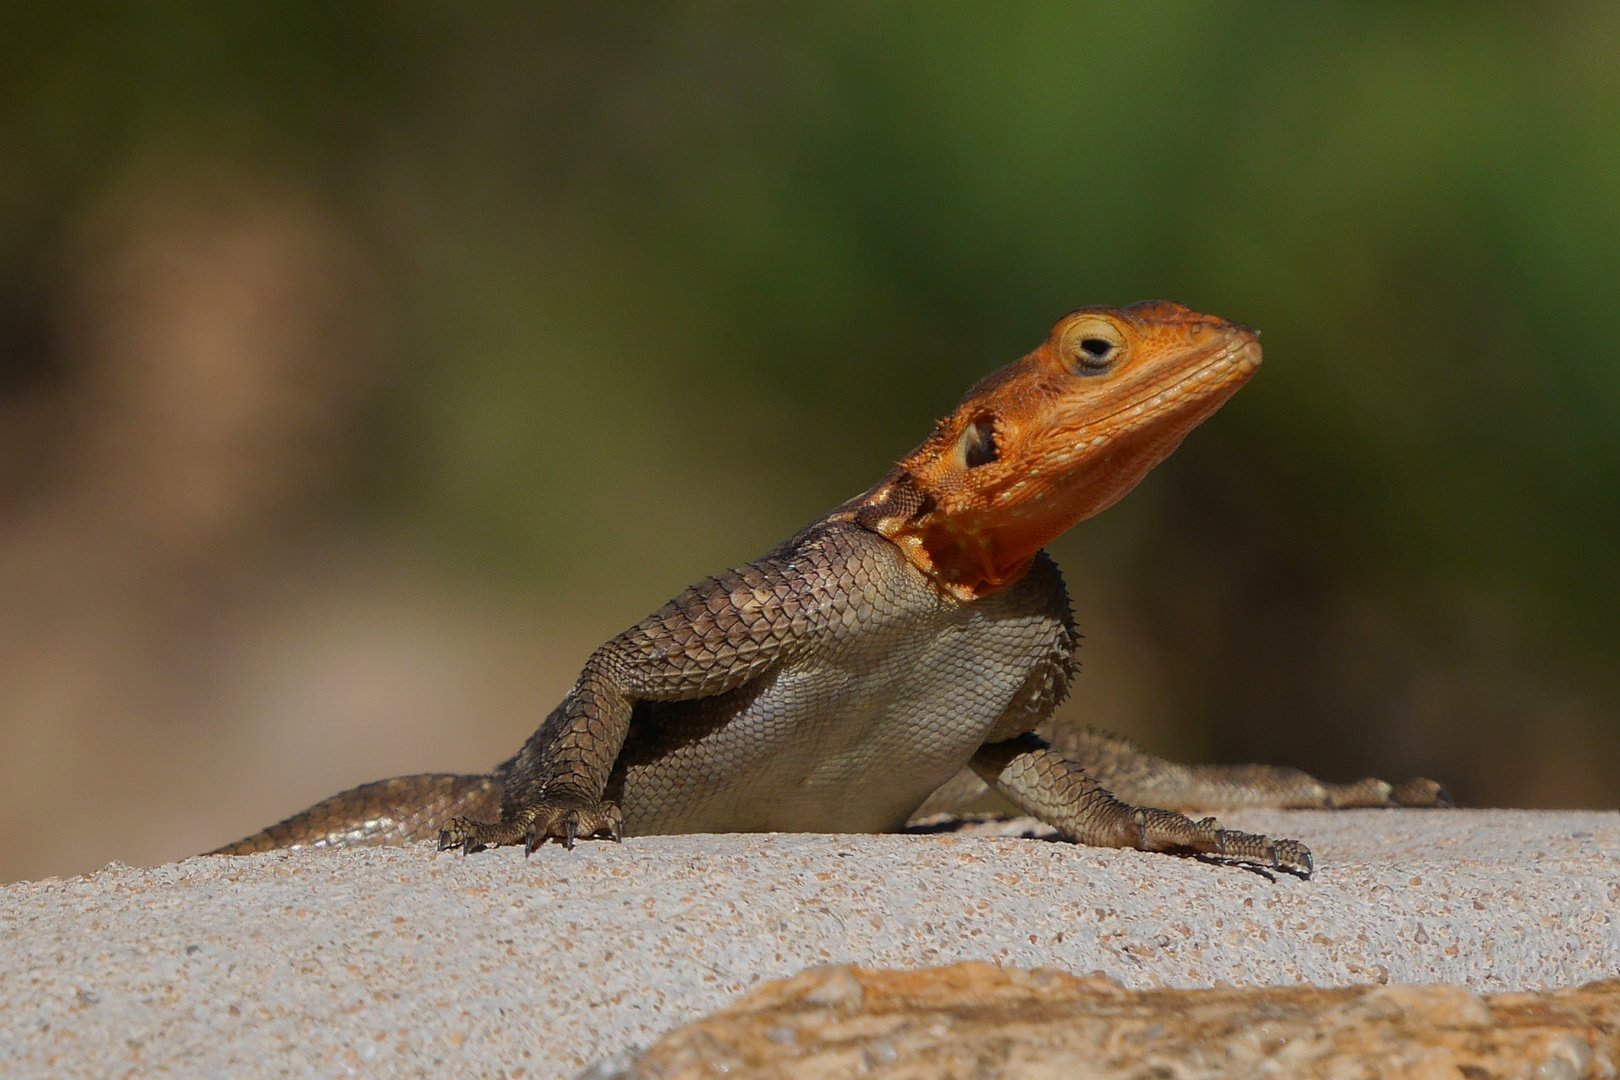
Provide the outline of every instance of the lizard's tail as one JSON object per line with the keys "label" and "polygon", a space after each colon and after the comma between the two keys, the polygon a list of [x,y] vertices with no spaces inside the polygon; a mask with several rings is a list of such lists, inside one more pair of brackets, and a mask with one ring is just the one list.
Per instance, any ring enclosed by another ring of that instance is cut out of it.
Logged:
{"label": "lizard's tail", "polygon": [[280,849],[323,848],[398,845],[420,840],[437,840],[441,829],[456,817],[495,822],[499,817],[504,785],[498,777],[489,775],[417,774],[375,782],[341,792],[255,834],[207,853],[211,855],[241,855]]}

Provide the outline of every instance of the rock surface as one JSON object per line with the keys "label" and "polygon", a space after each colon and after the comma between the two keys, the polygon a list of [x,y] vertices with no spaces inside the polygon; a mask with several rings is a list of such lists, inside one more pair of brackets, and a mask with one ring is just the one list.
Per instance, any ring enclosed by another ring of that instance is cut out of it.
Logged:
{"label": "rock surface", "polygon": [[672,1032],[636,1061],[592,1070],[602,1080],[708,1080],[713,1077],[830,1080],[858,1075],[876,1080],[967,1080],[988,1077],[1062,1077],[1071,1080],[1131,1080],[1142,1077],[1212,1080],[1282,1077],[1302,1080],[1392,1076],[1434,1078],[1538,1077],[1544,1080],[1613,1080],[1620,1072],[1620,979],[1547,993],[1477,996],[1457,986],[1315,987],[1129,991],[1106,979],[968,963],[920,971],[875,971],[845,966],[822,967],[759,989],[715,1015]]}
{"label": "rock surface", "polygon": [[208,859],[8,886],[0,910],[0,1075],[111,1076],[168,1068],[188,1076],[493,1075],[562,1078],[726,1006],[742,992],[822,963],[917,969],[968,960],[1114,976],[1127,988],[1458,983],[1477,995],[1576,986],[1620,971],[1620,813],[1358,811],[1224,814],[1230,826],[1306,839],[1320,864],[1311,881],[1187,859],[985,835],[833,836],[681,836],[544,848],[528,859],[512,848],[467,857],[417,848]]}

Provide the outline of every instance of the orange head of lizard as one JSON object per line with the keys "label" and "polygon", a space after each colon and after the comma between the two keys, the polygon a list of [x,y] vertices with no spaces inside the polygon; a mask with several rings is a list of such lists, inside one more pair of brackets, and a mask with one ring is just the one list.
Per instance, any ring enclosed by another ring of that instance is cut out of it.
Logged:
{"label": "orange head of lizard", "polygon": [[1118,501],[1251,377],[1262,359],[1257,335],[1250,329],[1167,302],[1148,302],[1120,309],[1086,308],[1064,316],[1039,348],[977,383],[933,434],[856,505],[861,520],[899,545],[913,563],[960,599],[972,599],[1017,581],[1041,548],[1079,522]]}

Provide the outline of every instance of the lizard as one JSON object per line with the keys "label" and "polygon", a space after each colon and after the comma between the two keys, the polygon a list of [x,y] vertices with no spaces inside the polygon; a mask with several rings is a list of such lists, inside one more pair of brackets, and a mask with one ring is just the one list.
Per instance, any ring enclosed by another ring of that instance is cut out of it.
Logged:
{"label": "lizard", "polygon": [[1253,376],[1263,358],[1257,333],[1247,327],[1161,300],[1120,308],[1086,307],[1062,317],[1037,349],[977,382],[925,441],[877,482],[758,559],[700,582],[591,654],[572,689],[512,758],[485,775],[427,774],[394,778],[348,790],[210,855],[437,840],[440,849],[522,844],[527,854],[548,840],[698,832],[897,830],[940,788],[989,787],[1075,843],[1221,857],[1311,875],[1314,859],[1305,843],[1224,829],[1215,816],[1195,820],[1177,811],[1188,808],[1446,806],[1450,795],[1434,781],[1327,783],[1285,766],[1174,765],[1097,731],[1084,730],[1066,758],[1036,731],[1064,698],[1077,668],[1078,638],[1062,576],[1044,547],[1057,537],[1120,499]]}

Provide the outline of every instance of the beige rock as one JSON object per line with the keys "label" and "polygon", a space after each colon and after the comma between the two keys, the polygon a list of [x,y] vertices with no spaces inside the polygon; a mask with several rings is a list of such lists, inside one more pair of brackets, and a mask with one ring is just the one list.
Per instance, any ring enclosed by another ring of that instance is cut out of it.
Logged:
{"label": "beige rock", "polygon": [[817,968],[752,992],[708,1018],[675,1030],[635,1061],[600,1066],[585,1074],[604,1080],[679,1080],[716,1076],[802,1080],[859,1076],[894,1080],[1005,1077],[1034,1078],[1346,1078],[1401,1077],[1416,1080],[1484,1080],[1499,1077],[1580,1080],[1620,1076],[1620,979],[1552,992],[1477,996],[1458,986],[1292,987],[1130,991],[1109,979],[965,963],[916,971],[875,970],[841,965]]}

